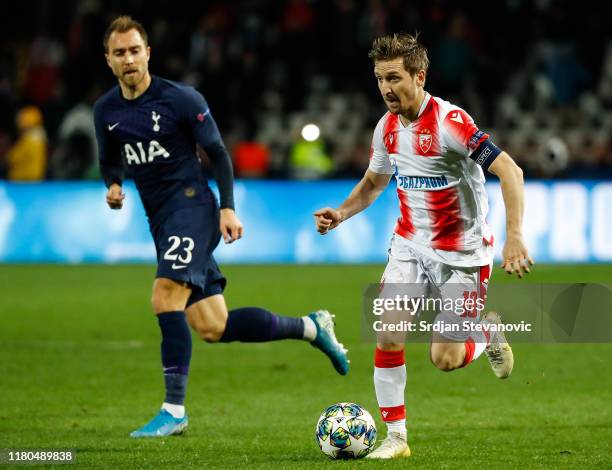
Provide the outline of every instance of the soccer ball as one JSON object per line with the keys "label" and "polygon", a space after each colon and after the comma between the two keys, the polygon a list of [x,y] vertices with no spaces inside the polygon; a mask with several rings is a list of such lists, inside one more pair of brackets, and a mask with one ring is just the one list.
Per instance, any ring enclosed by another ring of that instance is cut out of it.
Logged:
{"label": "soccer ball", "polygon": [[332,459],[344,459],[361,458],[368,454],[375,445],[377,434],[376,425],[370,413],[355,403],[337,403],[327,408],[321,415],[318,420],[315,431],[315,438],[322,452]]}

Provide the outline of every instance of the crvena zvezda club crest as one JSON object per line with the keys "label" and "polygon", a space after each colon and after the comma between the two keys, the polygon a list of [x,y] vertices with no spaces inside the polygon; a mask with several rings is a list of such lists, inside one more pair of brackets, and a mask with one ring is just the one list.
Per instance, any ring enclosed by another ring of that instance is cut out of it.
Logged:
{"label": "crvena zvezda club crest", "polygon": [[432,143],[432,136],[428,129],[424,129],[418,136],[419,146],[423,153],[427,153],[431,147]]}

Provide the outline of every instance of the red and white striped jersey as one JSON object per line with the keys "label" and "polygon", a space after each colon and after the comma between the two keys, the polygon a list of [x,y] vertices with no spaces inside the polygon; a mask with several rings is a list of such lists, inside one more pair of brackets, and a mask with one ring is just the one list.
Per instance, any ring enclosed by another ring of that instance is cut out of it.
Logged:
{"label": "red and white striped jersey", "polygon": [[393,174],[396,179],[401,213],[395,228],[396,234],[411,242],[419,251],[437,255],[447,262],[459,261],[467,256],[470,260],[468,264],[476,262],[490,262],[492,251],[485,248],[492,243],[491,232],[485,220],[488,209],[487,196],[484,185],[485,179],[481,166],[470,157],[490,136],[478,129],[473,120],[464,110],[448,102],[426,93],[417,118],[406,127],[401,122],[398,115],[387,112],[379,121],[374,132],[369,167],[374,173]]}

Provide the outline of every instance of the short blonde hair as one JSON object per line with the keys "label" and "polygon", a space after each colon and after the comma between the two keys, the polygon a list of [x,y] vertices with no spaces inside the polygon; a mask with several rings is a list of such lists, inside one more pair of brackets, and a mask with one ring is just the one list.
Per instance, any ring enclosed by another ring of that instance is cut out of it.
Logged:
{"label": "short blonde hair", "polygon": [[428,71],[429,61],[426,48],[422,44],[418,42],[418,34],[414,36],[407,34],[396,34],[379,37],[374,40],[368,56],[373,62],[390,60],[398,58],[403,58],[404,69],[413,75],[420,70]]}

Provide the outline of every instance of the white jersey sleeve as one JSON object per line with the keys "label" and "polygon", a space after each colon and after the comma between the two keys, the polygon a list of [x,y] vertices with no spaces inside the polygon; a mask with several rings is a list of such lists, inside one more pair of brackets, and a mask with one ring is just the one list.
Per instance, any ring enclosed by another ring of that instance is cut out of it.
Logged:
{"label": "white jersey sleeve", "polygon": [[385,120],[388,115],[384,115],[379,121],[374,131],[372,141],[370,152],[370,160],[368,169],[374,173],[391,175],[394,174],[394,169],[385,145],[383,139],[383,131]]}
{"label": "white jersey sleeve", "polygon": [[486,169],[502,151],[492,143],[488,134],[478,128],[470,115],[462,109],[453,105],[447,111],[442,120],[442,126],[443,130],[442,135],[448,148],[455,153],[470,159]]}
{"label": "white jersey sleeve", "polygon": [[489,135],[478,129],[471,116],[461,108],[454,106],[449,109],[442,121],[443,131],[442,135],[446,138],[447,147],[456,153],[465,157],[470,157],[476,148],[484,141],[489,138]]}

